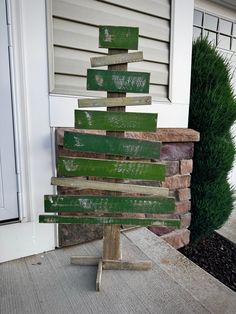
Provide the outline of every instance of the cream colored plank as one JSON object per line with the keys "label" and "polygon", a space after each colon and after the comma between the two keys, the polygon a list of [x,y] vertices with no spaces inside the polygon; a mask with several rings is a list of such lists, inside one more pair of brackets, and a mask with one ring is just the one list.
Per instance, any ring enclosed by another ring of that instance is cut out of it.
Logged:
{"label": "cream colored plank", "polygon": [[154,38],[160,40],[169,42],[169,36],[170,28],[169,21],[167,20],[151,16],[148,16],[148,18],[144,18],[144,14],[136,12],[119,7],[115,7],[106,3],[94,1],[74,0],[53,0],[53,14],[57,17],[69,19],[75,21],[79,21],[83,23],[94,25],[107,25],[132,26],[136,27],[139,26],[139,34],[142,36]]}
{"label": "cream colored plank", "polygon": [[98,267],[96,281],[96,291],[100,291],[101,287],[102,276],[103,264],[101,259],[98,264]]}
{"label": "cream colored plank", "polygon": [[90,58],[92,68],[93,67],[97,67],[110,65],[135,62],[143,61],[143,52],[139,51],[140,52],[126,53],[114,55],[112,55],[101,57],[96,57]]}
{"label": "cream colored plank", "polygon": [[64,186],[81,189],[93,189],[98,190],[115,191],[127,193],[137,193],[151,195],[155,196],[168,197],[169,193],[169,189],[165,188],[147,186],[127,184],[98,181],[96,181],[83,179],[71,178],[62,178],[52,177],[51,182],[52,185]]}
{"label": "cream colored plank", "polygon": [[[53,36],[54,40],[54,44],[65,47],[70,47],[74,49],[84,50],[102,53],[106,54],[108,49],[98,48],[98,28],[93,26],[88,25],[84,25],[80,23],[55,18],[53,19],[54,31]],[[165,63],[169,63],[169,43],[153,40],[146,38],[139,38],[139,49],[143,51],[144,58],[145,60],[154,61]]]}
{"label": "cream colored plank", "polygon": [[78,265],[87,265],[91,266],[98,265],[98,264],[101,259],[101,258],[94,256],[71,256],[70,260],[71,262],[71,264]]}
{"label": "cream colored plank", "polygon": [[93,107],[109,107],[124,106],[128,106],[147,105],[151,105],[151,96],[145,96],[143,97],[126,97],[110,98],[86,99],[79,99],[78,102],[78,107],[80,108]]}
{"label": "cream colored plank", "polygon": [[122,261],[116,260],[103,260],[103,269],[108,270],[150,270],[152,267],[152,262],[150,261],[136,261],[132,262],[130,261],[126,261],[120,260]]}
{"label": "cream colored plank", "polygon": [[140,0],[131,1],[129,0],[118,0],[120,1],[114,0],[103,0],[106,2],[114,4],[118,4],[127,8],[132,9],[145,13],[168,19],[170,19],[170,0],[153,0],[155,1],[147,0],[146,1]]}

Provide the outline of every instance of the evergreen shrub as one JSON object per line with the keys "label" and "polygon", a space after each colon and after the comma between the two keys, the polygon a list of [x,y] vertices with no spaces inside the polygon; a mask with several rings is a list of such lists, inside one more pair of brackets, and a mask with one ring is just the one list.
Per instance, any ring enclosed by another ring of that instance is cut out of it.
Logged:
{"label": "evergreen shrub", "polygon": [[220,228],[228,218],[233,208],[234,198],[234,192],[232,187],[227,180],[228,172],[232,169],[235,153],[235,147],[230,129],[236,119],[236,102],[231,83],[230,68],[229,64],[211,44],[206,39],[199,39],[193,43],[192,62],[191,87],[189,122],[189,127],[200,132],[200,142],[196,143],[195,148],[193,162],[193,168],[191,188],[192,200],[192,219],[190,227],[191,233],[191,241],[195,242],[208,236],[216,229]]}

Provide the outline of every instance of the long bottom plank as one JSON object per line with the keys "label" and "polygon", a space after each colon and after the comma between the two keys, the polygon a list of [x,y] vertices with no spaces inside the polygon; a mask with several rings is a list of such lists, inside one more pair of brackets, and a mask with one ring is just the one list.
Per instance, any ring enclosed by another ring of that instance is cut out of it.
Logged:
{"label": "long bottom plank", "polygon": [[161,227],[172,227],[179,228],[180,226],[180,220],[178,219],[167,219],[145,218],[136,218],[114,217],[93,217],[71,216],[66,216],[46,215],[40,215],[39,218],[39,222],[42,223],[52,223],[75,224],[108,224],[127,225],[131,225],[148,226],[153,225]]}

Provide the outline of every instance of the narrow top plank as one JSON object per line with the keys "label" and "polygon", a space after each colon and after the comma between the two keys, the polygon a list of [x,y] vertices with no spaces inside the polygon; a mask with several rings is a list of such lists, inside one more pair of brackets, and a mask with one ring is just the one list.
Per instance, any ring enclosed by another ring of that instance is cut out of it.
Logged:
{"label": "narrow top plank", "polygon": [[102,25],[103,26],[99,26],[99,47],[102,48],[128,49],[134,50],[138,49],[138,44],[139,28],[135,27],[114,26]]}
{"label": "narrow top plank", "polygon": [[92,67],[96,67],[103,66],[119,64],[136,62],[143,61],[143,52],[139,51],[140,52],[127,53],[123,53],[112,55],[104,56],[100,57],[96,57],[90,58],[91,64]]}
{"label": "narrow top plank", "polygon": [[113,107],[128,106],[147,105],[151,105],[151,100],[152,102],[151,96],[143,96],[139,97],[122,97],[108,98],[84,99],[79,99],[78,102],[78,107],[80,108],[93,107]]}

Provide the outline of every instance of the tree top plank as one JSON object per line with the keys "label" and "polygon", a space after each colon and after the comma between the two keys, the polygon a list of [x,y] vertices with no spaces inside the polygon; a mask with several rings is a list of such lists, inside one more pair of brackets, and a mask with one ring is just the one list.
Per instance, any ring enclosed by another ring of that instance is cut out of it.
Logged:
{"label": "tree top plank", "polygon": [[113,26],[105,25],[101,25],[103,26],[99,26],[99,48],[103,48],[127,49],[134,50],[138,49],[138,44],[139,28],[135,27]]}

